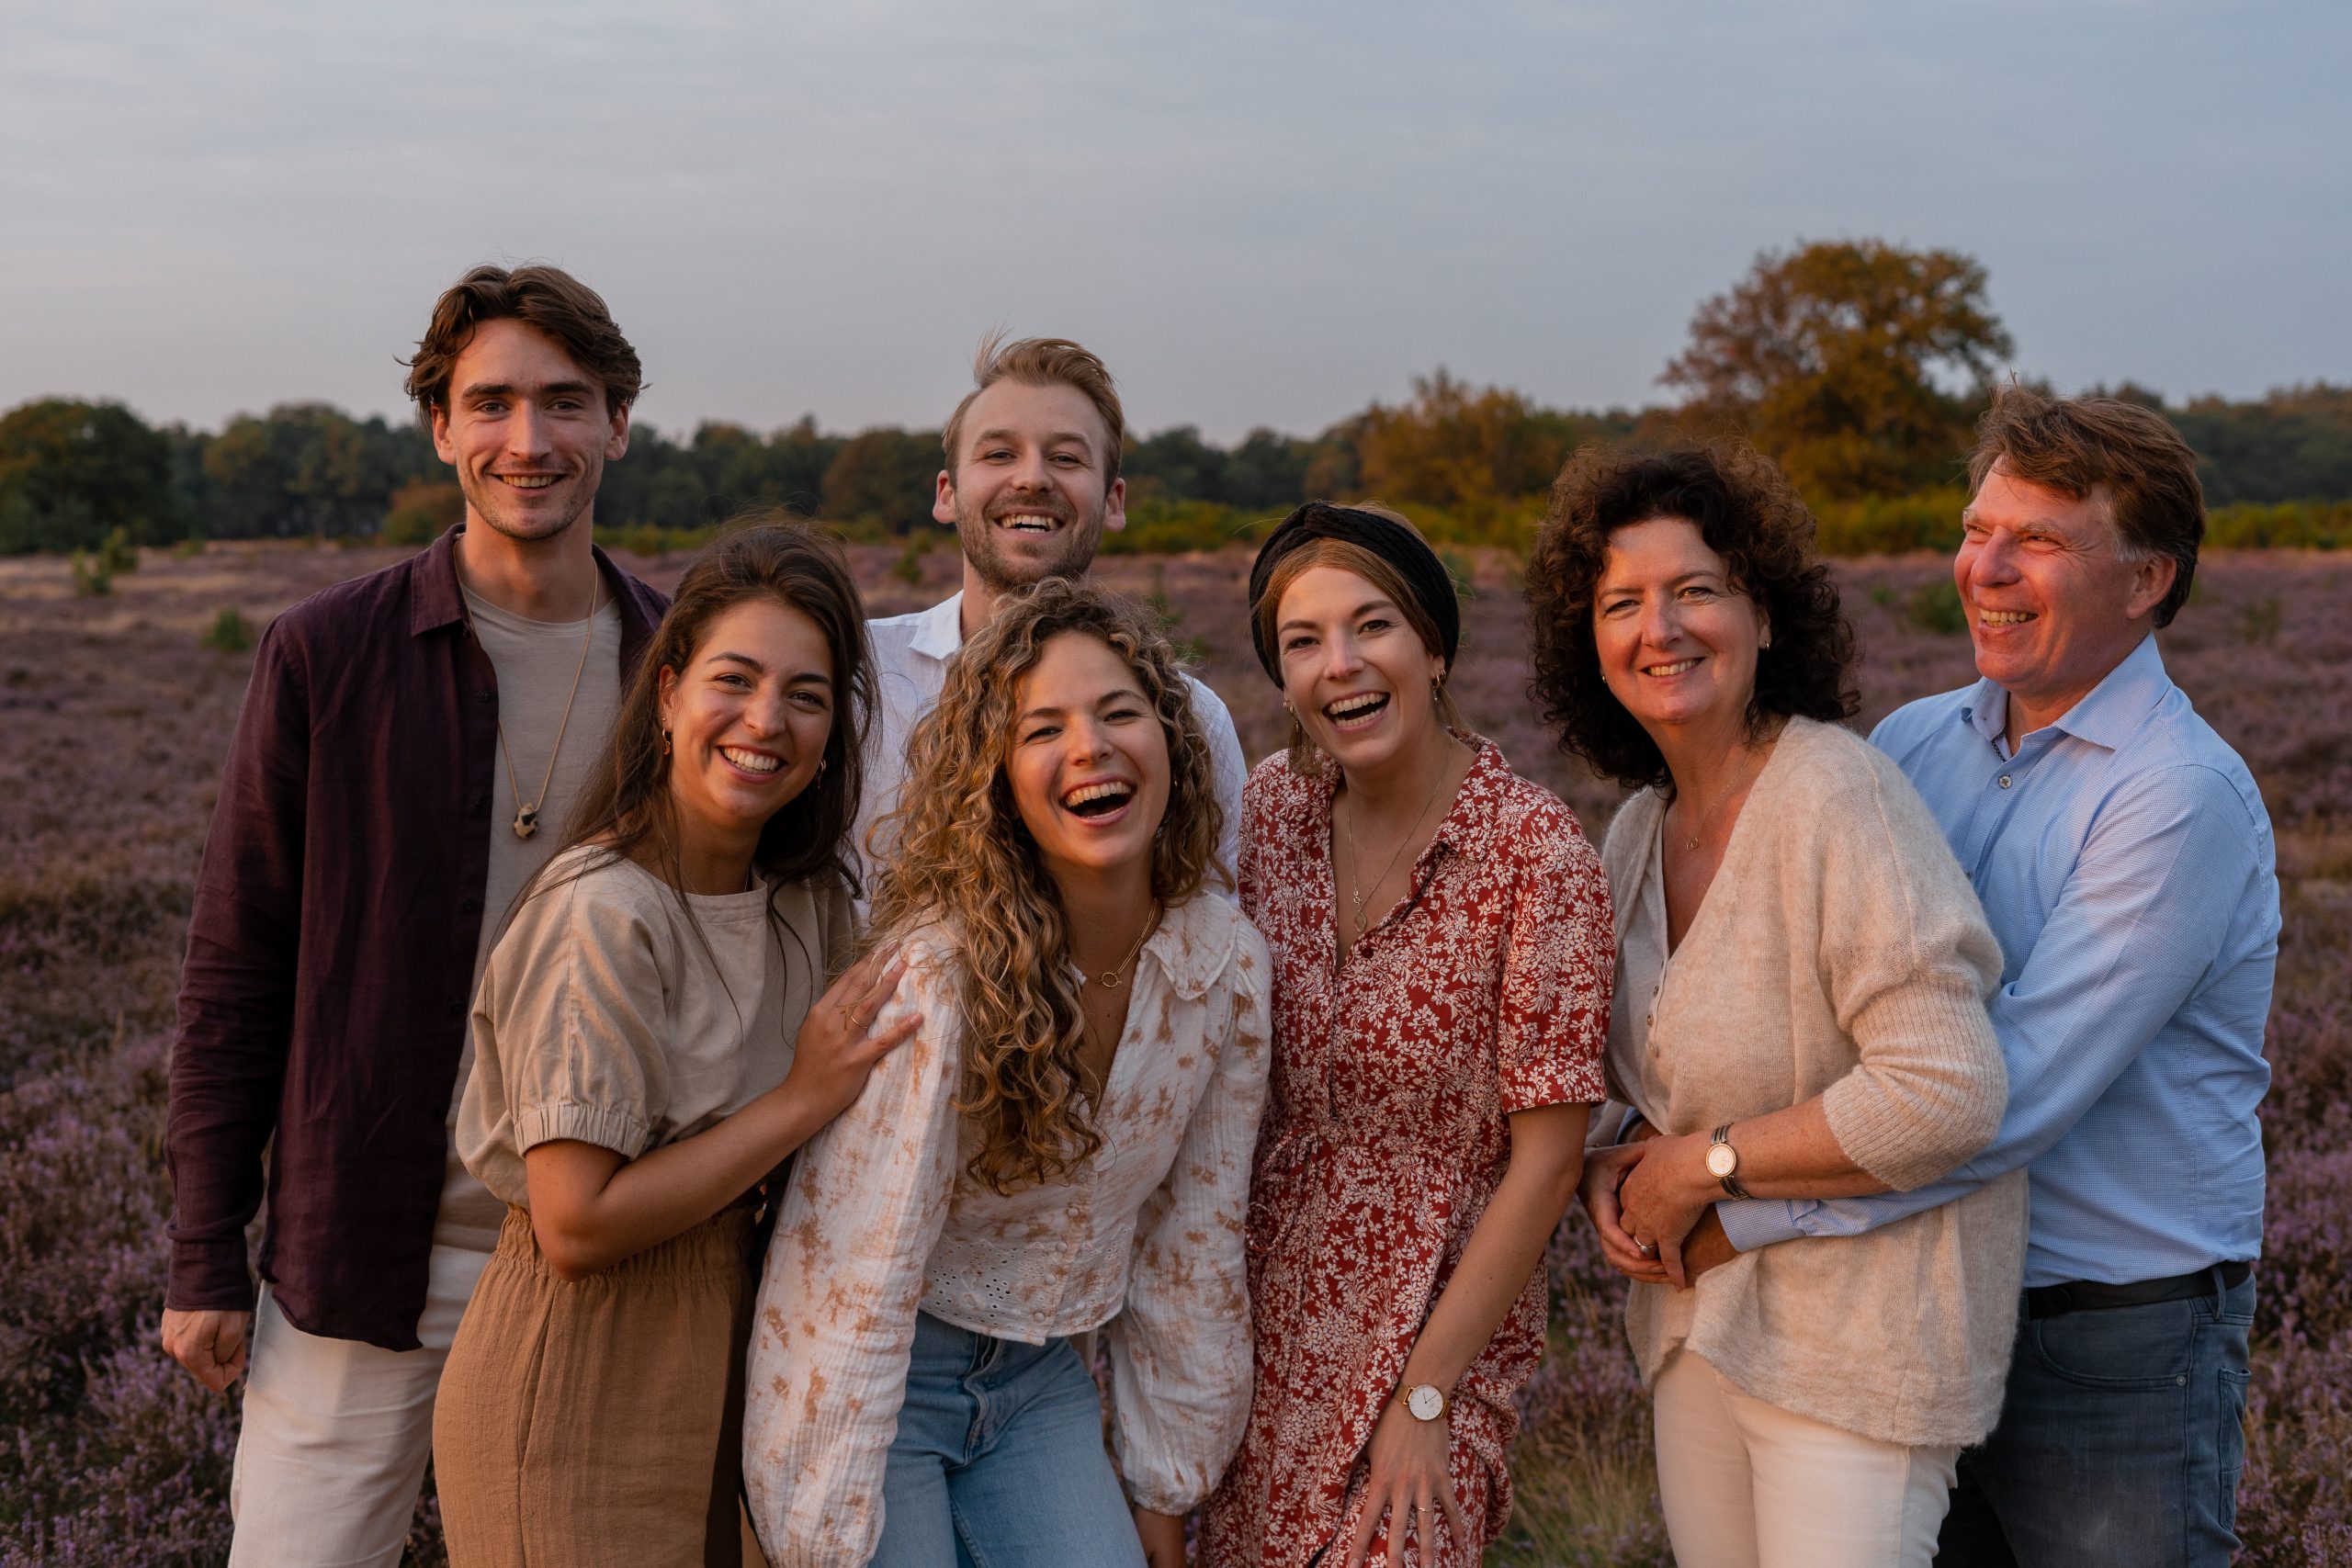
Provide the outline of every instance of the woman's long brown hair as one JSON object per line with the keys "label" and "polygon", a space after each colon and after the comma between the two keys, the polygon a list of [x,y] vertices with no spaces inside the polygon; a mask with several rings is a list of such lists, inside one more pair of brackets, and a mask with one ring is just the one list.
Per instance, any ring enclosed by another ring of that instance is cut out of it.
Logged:
{"label": "woman's long brown hair", "polygon": [[605,759],[569,820],[563,849],[591,843],[608,852],[552,881],[535,874],[514,905],[616,859],[633,859],[669,884],[697,936],[701,930],[684,896],[670,773],[673,760],[664,748],[659,701],[662,671],[684,671],[717,619],[737,605],[756,602],[778,603],[809,616],[824,636],[832,663],[834,709],[820,775],[766,821],[754,852],[753,866],[769,879],[770,920],[776,921],[775,900],[787,884],[831,876],[854,892],[859,884],[843,847],[861,798],[865,735],[877,699],[861,599],[840,546],[806,525],[753,514],[707,549],[685,574],[623,698]]}

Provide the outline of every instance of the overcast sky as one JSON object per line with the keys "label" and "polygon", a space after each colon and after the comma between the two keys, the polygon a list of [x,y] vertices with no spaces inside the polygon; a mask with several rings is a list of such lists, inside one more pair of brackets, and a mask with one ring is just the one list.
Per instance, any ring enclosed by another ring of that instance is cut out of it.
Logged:
{"label": "overcast sky", "polygon": [[708,417],[772,427],[813,412],[827,428],[935,424],[967,385],[972,344],[989,327],[1076,336],[1105,355],[1142,430],[1187,422],[1223,440],[1261,423],[1308,434],[1438,366],[1568,407],[1649,401],[1698,302],[1798,239],[1875,236],[1980,257],[2024,370],[2071,387],[2130,378],[2175,396],[2352,377],[2352,5],[1838,0],[1600,4],[213,4],[0,2],[0,408],[46,393],[120,399],[149,418],[202,424],[298,398],[400,414],[400,368],[438,290],[475,261],[555,260],[603,291],[648,367],[640,418],[678,433]]}

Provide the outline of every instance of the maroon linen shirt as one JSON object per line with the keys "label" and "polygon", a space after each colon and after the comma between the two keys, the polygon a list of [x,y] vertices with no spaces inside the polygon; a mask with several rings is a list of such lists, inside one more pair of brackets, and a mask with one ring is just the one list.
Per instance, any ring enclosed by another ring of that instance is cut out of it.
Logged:
{"label": "maroon linen shirt", "polygon": [[[166,1303],[178,1310],[250,1310],[254,1303],[243,1234],[266,1194],[268,1213],[259,1267],[286,1318],[307,1333],[414,1349],[446,1161],[446,1120],[461,1056],[487,878],[498,716],[496,676],[465,615],[453,552],[460,525],[412,559],[322,591],[280,615],[264,635],[230,749],[199,869],[170,1069],[166,1156],[175,1195]],[[668,600],[620,571],[599,548],[594,558],[621,615],[624,689]]]}

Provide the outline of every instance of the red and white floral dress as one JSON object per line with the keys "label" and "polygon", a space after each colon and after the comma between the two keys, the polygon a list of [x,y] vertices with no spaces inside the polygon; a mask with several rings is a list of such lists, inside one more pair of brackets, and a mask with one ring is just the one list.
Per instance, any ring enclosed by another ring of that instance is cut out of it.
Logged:
{"label": "red and white floral dress", "polygon": [[[1509,1162],[1510,1113],[1537,1106],[1600,1101],[1614,953],[1610,897],[1599,860],[1569,809],[1548,791],[1514,774],[1494,744],[1467,736],[1477,753],[1449,813],[1413,867],[1408,893],[1337,964],[1330,779],[1297,776],[1279,756],[1259,765],[1246,787],[1240,870],[1242,904],[1267,939],[1274,963],[1272,1088],[1257,1148],[1248,1236],[1257,1380],[1245,1439],[1203,1519],[1204,1560],[1222,1568],[1305,1564],[1355,1528],[1366,1473],[1365,1448],[1416,1340]],[[1452,1543],[1442,1562],[1471,1564],[1509,1518],[1511,1496],[1504,1456],[1518,1425],[1512,1396],[1536,1368],[1544,1342],[1547,1298],[1540,1269],[1455,1389],[1450,1419],[1452,1483],[1478,1541]],[[1402,1561],[1436,1567],[1412,1533]]]}

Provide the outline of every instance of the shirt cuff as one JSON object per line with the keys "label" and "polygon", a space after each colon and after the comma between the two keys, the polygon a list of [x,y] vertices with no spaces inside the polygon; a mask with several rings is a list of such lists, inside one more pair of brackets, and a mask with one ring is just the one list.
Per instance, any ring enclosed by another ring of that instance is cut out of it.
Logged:
{"label": "shirt cuff", "polygon": [[248,1268],[245,1240],[242,1231],[231,1237],[201,1241],[175,1239],[171,1244],[164,1305],[175,1311],[254,1311],[255,1288]]}
{"label": "shirt cuff", "polygon": [[1736,1250],[1745,1254],[1782,1242],[1804,1238],[1807,1234],[1795,1219],[1792,1203],[1787,1200],[1754,1200],[1717,1201],[1713,1209],[1727,1238]]}

